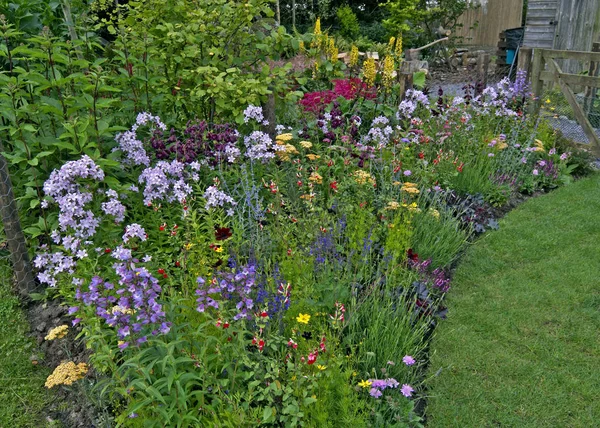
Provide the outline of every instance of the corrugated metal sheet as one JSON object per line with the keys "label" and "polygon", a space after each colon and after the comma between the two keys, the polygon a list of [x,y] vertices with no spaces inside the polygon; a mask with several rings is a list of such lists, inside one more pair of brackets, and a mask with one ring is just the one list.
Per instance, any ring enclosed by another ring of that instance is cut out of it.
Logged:
{"label": "corrugated metal sheet", "polygon": [[482,7],[465,12],[458,21],[463,27],[456,30],[456,36],[463,37],[463,43],[469,45],[496,47],[499,40],[499,34],[504,30],[510,28],[521,27],[523,0],[488,0],[486,7]]}

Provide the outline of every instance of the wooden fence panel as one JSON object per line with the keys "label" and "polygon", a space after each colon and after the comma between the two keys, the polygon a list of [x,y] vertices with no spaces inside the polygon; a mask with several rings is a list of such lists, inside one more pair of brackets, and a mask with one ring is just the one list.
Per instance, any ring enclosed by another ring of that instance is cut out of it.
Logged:
{"label": "wooden fence panel", "polygon": [[[498,44],[499,33],[506,29],[520,27],[521,25],[523,0],[488,0],[486,8],[480,7],[476,9],[469,10],[462,15],[458,22],[464,27],[457,29],[455,36],[463,37],[463,43],[467,45],[484,46],[494,47]],[[470,28],[476,26],[476,28]]]}

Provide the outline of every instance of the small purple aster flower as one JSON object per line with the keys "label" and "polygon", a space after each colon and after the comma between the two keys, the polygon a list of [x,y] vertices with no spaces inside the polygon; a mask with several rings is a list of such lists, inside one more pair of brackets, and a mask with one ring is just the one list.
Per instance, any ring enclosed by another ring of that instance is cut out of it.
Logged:
{"label": "small purple aster flower", "polygon": [[376,388],[371,388],[369,392],[369,393],[372,397],[377,398],[381,397],[382,393],[381,390],[380,390]]}
{"label": "small purple aster flower", "polygon": [[412,174],[413,173],[409,170],[407,170],[402,173],[406,176],[411,176]]}
{"label": "small purple aster flower", "polygon": [[401,393],[406,397],[411,397],[414,390],[410,385],[404,384],[403,384],[401,388]]}
{"label": "small purple aster flower", "polygon": [[539,174],[539,171],[536,169],[534,169],[532,173],[535,177],[536,176]]}
{"label": "small purple aster flower", "polygon": [[415,360],[412,356],[408,355],[405,355],[402,360],[407,366],[412,366],[414,363],[415,365]]}

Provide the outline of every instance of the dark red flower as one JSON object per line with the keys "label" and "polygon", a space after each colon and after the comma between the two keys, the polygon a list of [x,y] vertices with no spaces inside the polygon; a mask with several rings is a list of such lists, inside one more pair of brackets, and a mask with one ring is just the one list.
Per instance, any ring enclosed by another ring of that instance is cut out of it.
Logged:
{"label": "dark red flower", "polygon": [[217,227],[219,226],[215,227],[215,237],[217,241],[222,241],[227,239],[231,237],[232,235],[232,231],[230,228],[226,227]]}

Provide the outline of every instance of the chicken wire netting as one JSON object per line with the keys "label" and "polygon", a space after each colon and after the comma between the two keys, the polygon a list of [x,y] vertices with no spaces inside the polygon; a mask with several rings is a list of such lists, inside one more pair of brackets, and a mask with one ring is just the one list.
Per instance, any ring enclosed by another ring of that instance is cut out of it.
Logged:
{"label": "chicken wire netting", "polygon": [[[546,118],[552,127],[558,130],[567,138],[576,143],[589,144],[590,142],[584,131],[582,126],[578,123],[573,110],[566,97],[557,85],[553,87],[546,88],[540,101],[541,106],[540,111],[542,117]],[[596,135],[600,136],[600,99],[598,92],[598,88],[580,88],[581,90],[575,93],[576,102],[582,109],[595,131]]]}
{"label": "chicken wire netting", "polygon": [[8,166],[4,157],[0,153],[0,264],[1,282],[14,284],[21,295],[25,296],[32,291],[35,285],[32,267],[29,257],[25,239],[22,231],[17,204],[12,187]]}

